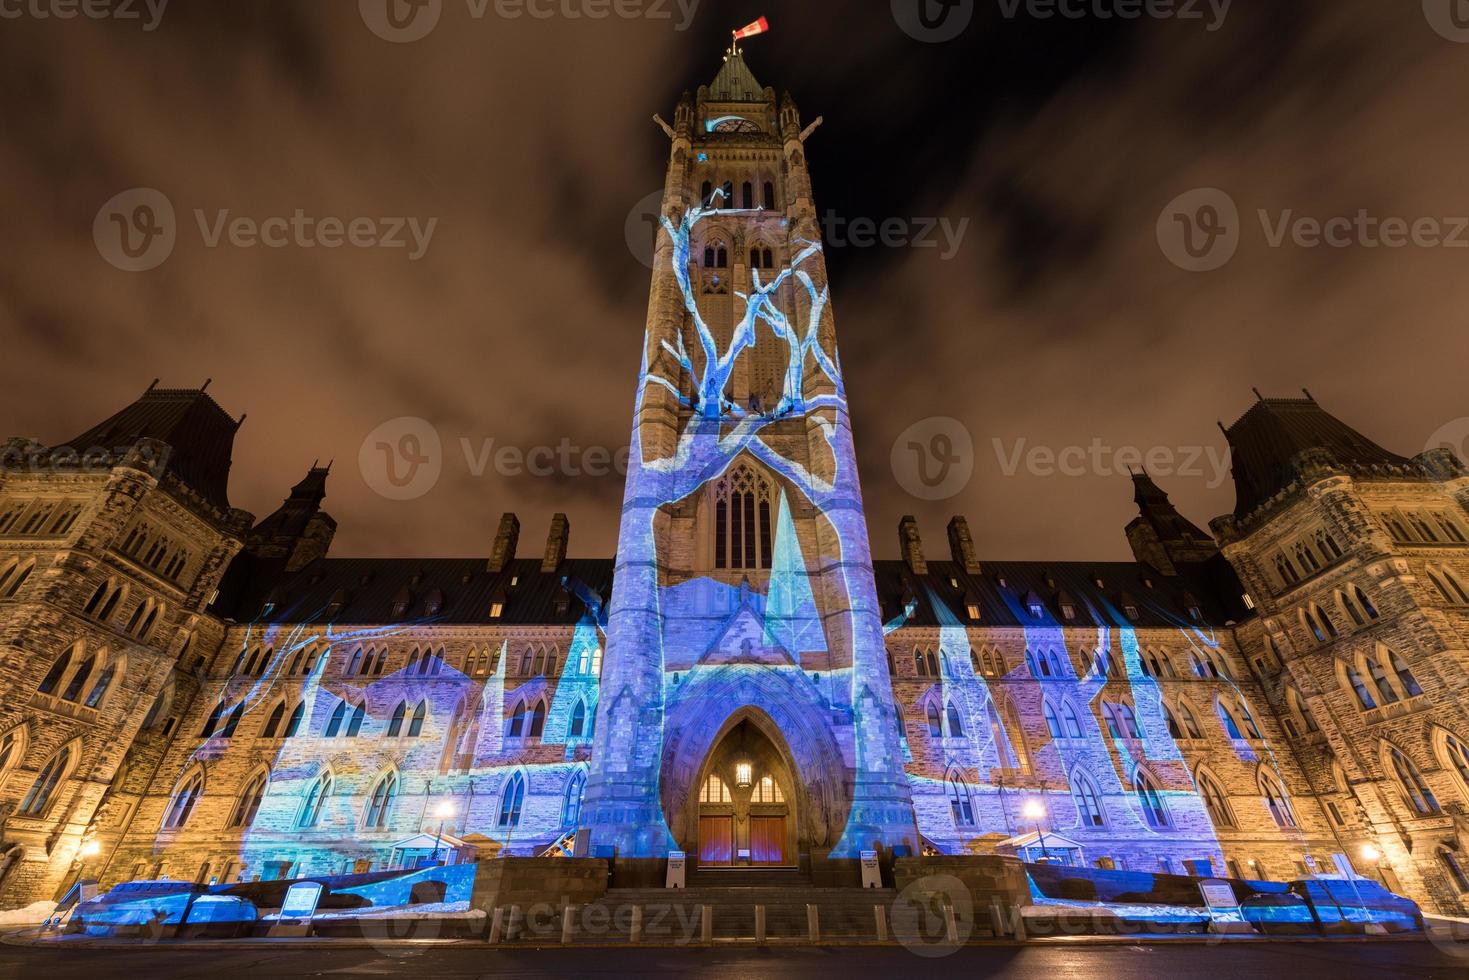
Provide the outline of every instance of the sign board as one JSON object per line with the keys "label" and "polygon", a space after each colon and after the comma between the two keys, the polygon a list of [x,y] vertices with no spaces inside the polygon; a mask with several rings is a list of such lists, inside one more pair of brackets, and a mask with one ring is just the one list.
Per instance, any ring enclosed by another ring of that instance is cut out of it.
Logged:
{"label": "sign board", "polygon": [[316,882],[297,882],[288,889],[282,903],[278,919],[268,932],[270,937],[309,936],[311,929],[311,921],[320,901],[324,886]]}
{"label": "sign board", "polygon": [[1230,883],[1214,880],[1200,882],[1199,888],[1206,906],[1212,914],[1217,912],[1234,911],[1239,910],[1239,902]]}
{"label": "sign board", "polygon": [[860,860],[863,888],[882,888],[881,871],[875,851],[865,850],[860,853]]}
{"label": "sign board", "polygon": [[686,887],[686,855],[684,851],[674,850],[669,852],[665,888],[676,888],[680,889]]}

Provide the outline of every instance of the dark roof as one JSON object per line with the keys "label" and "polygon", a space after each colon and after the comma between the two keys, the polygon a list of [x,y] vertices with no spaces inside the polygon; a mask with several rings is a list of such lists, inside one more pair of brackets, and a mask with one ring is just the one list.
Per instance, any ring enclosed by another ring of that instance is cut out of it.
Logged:
{"label": "dark roof", "polygon": [[227,490],[234,438],[240,425],[202,389],[150,389],[137,400],[101,423],[54,448],[68,447],[81,454],[103,450],[109,453],[121,453],[144,439],[159,440],[171,448],[164,468],[210,503],[222,509],[229,509]]}
{"label": "dark roof", "polygon": [[1211,540],[1211,536],[1179,513],[1174,506],[1166,492],[1159,487],[1146,472],[1132,474],[1134,489],[1134,499],[1139,509],[1139,516],[1150,523],[1163,541],[1177,540],[1187,537],[1199,542]]}
{"label": "dark roof", "polygon": [[252,534],[264,538],[278,535],[292,536],[301,534],[310,520],[319,512],[319,508],[326,495],[326,481],[331,468],[313,465],[306,475],[292,490],[289,496],[277,510],[258,523],[252,530]]}
{"label": "dark roof", "polygon": [[[916,608],[905,624],[915,626],[969,625],[1009,627],[1048,627],[1083,628],[1092,626],[1162,628],[1191,625],[1189,581],[1164,575],[1144,564],[1129,562],[1006,562],[982,561],[980,574],[967,574],[962,565],[948,561],[928,561],[926,575],[914,575],[903,560],[874,561],[874,572],[884,623],[902,615],[905,592],[916,597]],[[1228,613],[1209,593],[1196,598],[1206,621],[1222,626]],[[977,623],[969,619],[965,606],[971,598],[979,603],[981,615]],[[1062,599],[1074,604],[1075,619],[1063,619]],[[1028,604],[1033,597],[1043,606],[1041,619],[1032,615]],[[1123,607],[1135,603],[1139,616],[1129,619]]]}
{"label": "dark roof", "polygon": [[1225,432],[1232,455],[1232,471],[1236,487],[1236,517],[1244,517],[1292,484],[1299,475],[1294,464],[1295,455],[1309,449],[1324,449],[1343,467],[1408,467],[1413,465],[1410,460],[1387,451],[1325,411],[1310,397],[1299,399],[1262,398]]}
{"label": "dark roof", "polygon": [[[290,574],[282,574],[284,561],[243,556],[230,568],[213,611],[229,618],[257,623],[426,624],[575,624],[587,608],[583,597],[600,598],[604,610],[610,591],[614,561],[610,559],[566,559],[555,572],[542,573],[540,558],[514,559],[500,572],[486,571],[486,558],[425,559],[403,558],[321,558]],[[506,603],[501,618],[491,619],[489,613],[493,601]],[[427,608],[431,597],[439,598],[439,611],[432,615]]]}
{"label": "dark roof", "polygon": [[709,98],[714,101],[743,101],[754,102],[763,101],[764,95],[763,90],[744,61],[741,51],[736,46],[732,52],[727,52],[722,66],[709,88]]}

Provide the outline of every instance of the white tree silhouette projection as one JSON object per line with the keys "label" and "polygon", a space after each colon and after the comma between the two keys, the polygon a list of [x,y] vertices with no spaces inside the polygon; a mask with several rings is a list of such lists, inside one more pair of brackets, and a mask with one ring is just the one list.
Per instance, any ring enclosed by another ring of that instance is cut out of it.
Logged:
{"label": "white tree silhouette projection", "polygon": [[[735,292],[737,317],[723,348],[700,310],[691,276],[690,248],[698,224],[711,215],[740,215],[741,211],[693,206],[676,216],[662,216],[652,315],[641,368],[622,520],[596,751],[587,803],[594,845],[627,856],[657,856],[667,851],[672,840],[659,800],[666,690],[664,679],[666,588],[660,588],[656,518],[660,509],[690,497],[747,454],[788,482],[830,531],[826,560],[840,569],[852,664],[832,673],[834,710],[850,712],[852,782],[846,832],[834,851],[853,856],[863,848],[911,839],[912,818],[900,755],[865,526],[849,429],[844,384],[835,354],[821,244],[798,236],[790,263],[767,280],[754,268],[749,292]],[[741,356],[755,349],[763,329],[787,350],[777,403],[740,405],[727,395]],[[761,436],[769,427],[793,420],[800,426],[809,461],[790,458]],[[795,323],[780,304],[779,292],[793,279],[799,288]],[[799,767],[806,765],[799,746],[791,745]],[[714,729],[725,719],[708,717]]]}

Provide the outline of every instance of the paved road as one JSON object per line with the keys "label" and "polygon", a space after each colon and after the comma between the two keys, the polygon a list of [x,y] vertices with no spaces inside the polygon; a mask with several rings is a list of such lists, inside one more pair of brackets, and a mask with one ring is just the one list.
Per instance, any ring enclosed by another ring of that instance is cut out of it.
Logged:
{"label": "paved road", "polygon": [[571,975],[594,978],[689,976],[767,980],[805,980],[812,977],[877,978],[884,980],[921,974],[925,977],[994,977],[1063,980],[1102,977],[1112,980],[1215,976],[1239,980],[1288,977],[1292,980],[1370,976],[1377,980],[1469,977],[1469,946],[1458,956],[1425,943],[1275,943],[1216,946],[1190,945],[971,947],[941,958],[923,959],[901,948],[768,948],[507,950],[464,947],[369,949],[290,948],[229,949],[148,947],[135,950],[41,949],[0,946],[0,977],[32,980],[99,980],[104,977],[173,978],[388,976],[398,974],[435,978]]}

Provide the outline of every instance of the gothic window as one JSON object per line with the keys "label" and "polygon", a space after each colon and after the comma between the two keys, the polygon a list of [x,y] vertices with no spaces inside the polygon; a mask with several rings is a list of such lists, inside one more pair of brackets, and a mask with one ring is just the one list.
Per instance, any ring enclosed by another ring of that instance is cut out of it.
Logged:
{"label": "gothic window", "polygon": [[1115,738],[1138,738],[1139,734],[1134,713],[1126,703],[1103,702],[1103,713],[1109,733]]}
{"label": "gothic window", "polygon": [[320,775],[311,785],[306,795],[302,809],[298,817],[297,824],[298,828],[313,828],[318,826],[322,812],[333,788],[333,778],[329,771]]}
{"label": "gothic window", "polygon": [[713,187],[710,181],[706,180],[702,182],[700,194],[701,206],[707,208],[711,206]]}
{"label": "gothic window", "polygon": [[223,702],[216,705],[206,720],[205,724],[201,732],[200,738],[208,738],[213,736],[223,715],[224,707]]}
{"label": "gothic window", "polygon": [[585,769],[578,768],[573,770],[568,780],[563,796],[561,827],[565,828],[573,828],[578,825],[585,795],[587,780]]}
{"label": "gothic window", "polygon": [[1290,709],[1303,726],[1306,732],[1318,732],[1319,728],[1309,707],[1296,689],[1287,687],[1286,694]]}
{"label": "gothic window", "polygon": [[523,775],[517,771],[511,776],[502,794],[502,800],[498,820],[498,826],[502,828],[512,828],[518,826],[520,820],[525,794],[525,780]]}
{"label": "gothic window", "polygon": [[[1453,770],[1458,776],[1462,790],[1469,798],[1469,746],[1462,740],[1445,732],[1440,732],[1439,752],[1447,767]],[[3,761],[0,761],[0,772],[4,769]]]}
{"label": "gothic window", "polygon": [[731,803],[731,796],[727,786],[717,774],[711,772],[701,788],[700,797],[700,802],[706,804]]}
{"label": "gothic window", "polygon": [[929,702],[926,708],[926,714],[929,733],[930,737],[937,738],[942,736],[942,728],[940,712],[936,704]]}
{"label": "gothic window", "polygon": [[398,781],[396,773],[389,772],[379,779],[372,792],[365,812],[364,827],[370,829],[378,829],[386,827],[389,814],[398,791]]}
{"label": "gothic window", "polygon": [[1324,529],[1316,531],[1315,539],[1318,547],[1323,555],[1328,556],[1333,559],[1342,557],[1343,552],[1330,532]]}
{"label": "gothic window", "polygon": [[1187,701],[1180,699],[1177,703],[1178,717],[1182,724],[1184,732],[1188,738],[1197,739],[1202,738],[1202,731],[1196,716]]}
{"label": "gothic window", "polygon": [[[330,738],[338,736],[341,732],[342,726],[347,713],[347,705],[345,701],[338,701],[324,732],[324,737]],[[220,709],[216,709],[215,721]],[[206,728],[206,736],[212,725]]]}
{"label": "gothic window", "polygon": [[426,701],[420,701],[416,707],[412,716],[407,733],[409,737],[417,737],[421,735],[426,719]]}
{"label": "gothic window", "polygon": [[771,519],[772,487],[751,467],[743,463],[736,466],[719,480],[715,488],[715,567],[735,569],[767,569],[772,567],[773,554],[771,544],[773,531]]}
{"label": "gothic window", "polygon": [[1356,626],[1360,627],[1365,625],[1365,616],[1356,606],[1353,600],[1339,591],[1335,593],[1338,606],[1343,610]]}
{"label": "gothic window", "polygon": [[1049,733],[1053,738],[1060,738],[1064,736],[1059,719],[1051,703],[1047,700],[1043,700],[1042,704],[1043,716],[1045,722]]}
{"label": "gothic window", "polygon": [[51,694],[56,689],[70,664],[73,656],[73,652],[81,649],[80,643],[78,645],[63,653],[54,663],[39,685],[38,692],[45,694]]}
{"label": "gothic window", "polygon": [[786,801],[782,790],[771,774],[765,774],[756,782],[752,792],[751,803],[782,803]]}
{"label": "gothic window", "polygon": [[542,736],[546,719],[547,709],[544,701],[538,701],[531,715],[528,734],[532,738],[538,738]]}
{"label": "gothic window", "polygon": [[1397,692],[1389,681],[1377,657],[1370,655],[1363,655],[1359,658],[1378,695],[1380,702],[1384,704],[1392,704],[1400,700]]}
{"label": "gothic window", "polygon": [[397,737],[402,733],[402,729],[407,710],[405,701],[400,701],[396,706],[391,717],[387,732],[388,737]]}
{"label": "gothic window", "polygon": [[946,717],[949,729],[949,735],[956,738],[964,736],[964,730],[960,714],[955,705],[951,703],[947,706]]}
{"label": "gothic window", "polygon": [[1438,856],[1455,888],[1460,894],[1469,893],[1469,876],[1466,872],[1458,856],[1453,851],[1441,846],[1438,851]]}
{"label": "gothic window", "polygon": [[[724,182],[721,188],[722,195],[719,207],[732,210],[735,206],[734,185],[732,180]],[[720,261],[720,268],[726,267],[726,261]]]}
{"label": "gothic window", "polygon": [[947,778],[948,793],[951,809],[951,813],[956,826],[972,826],[974,822],[974,811],[972,799],[967,784],[957,771],[951,770]]}
{"label": "gothic window", "polygon": [[1134,790],[1142,810],[1147,825],[1158,830],[1170,826],[1170,819],[1160,790],[1156,782],[1146,770],[1138,769],[1134,782]]}
{"label": "gothic window", "polygon": [[1439,804],[1417,767],[1407,756],[1394,746],[1386,745],[1385,749],[1389,763],[1406,801],[1420,815],[1433,815],[1440,812]]}
{"label": "gothic window", "polygon": [[1299,575],[1289,558],[1282,553],[1276,555],[1275,567],[1284,585],[1289,586],[1299,581]]}
{"label": "gothic window", "polygon": [[1170,736],[1176,739],[1184,738],[1182,730],[1177,721],[1172,711],[1166,703],[1163,703],[1161,707],[1165,722]]}
{"label": "gothic window", "polygon": [[196,772],[185,780],[175,791],[164,819],[163,829],[180,829],[186,824],[202,792],[203,780],[202,774]]}
{"label": "gothic window", "polygon": [[525,706],[523,701],[517,701],[511,716],[508,732],[508,736],[514,738],[522,736],[524,731],[525,719]]}
{"label": "gothic window", "polygon": [[271,712],[266,723],[261,732],[261,738],[276,738],[280,725],[284,718],[286,702],[282,699]]}
{"label": "gothic window", "polygon": [[1227,797],[1213,777],[1201,770],[1197,776],[1197,783],[1200,794],[1210,818],[1216,828],[1231,828],[1235,826],[1235,819]]}
{"label": "gothic window", "polygon": [[10,598],[15,596],[34,570],[35,561],[31,560],[23,564],[17,559],[12,559],[0,574],[0,598]]}
{"label": "gothic window", "polygon": [[1450,516],[1442,512],[1435,514],[1435,519],[1450,540],[1460,543],[1466,543],[1466,538],[1459,526]]}
{"label": "gothic window", "polygon": [[1380,614],[1369,598],[1361,588],[1354,585],[1352,588],[1356,601],[1370,619],[1374,620],[1379,618]]}
{"label": "gothic window", "polygon": [[1239,721],[1226,703],[1219,699],[1216,703],[1217,711],[1224,729],[1230,738],[1236,740],[1244,740],[1244,735]]}
{"label": "gothic window", "polygon": [[741,192],[741,207],[746,210],[753,209],[755,205],[754,200],[754,190],[751,182],[746,181],[742,183]]}
{"label": "gothic window", "polygon": [[13,728],[0,738],[0,778],[7,774],[13,766],[18,765],[24,752],[25,744],[25,731],[24,726]]}
{"label": "gothic window", "polygon": [[301,702],[296,705],[291,715],[285,730],[283,737],[290,738],[296,736],[304,718],[305,708],[305,703]]}
{"label": "gothic window", "polygon": [[578,701],[573,709],[570,722],[568,729],[568,737],[581,737],[585,728],[586,708],[584,702]]}
{"label": "gothic window", "polygon": [[1297,824],[1285,790],[1276,777],[1272,774],[1262,770],[1260,774],[1260,786],[1266,807],[1277,826],[1283,829],[1294,828]]}
{"label": "gothic window", "polygon": [[69,771],[73,750],[71,746],[67,746],[54,756],[39,773],[20,805],[18,812],[21,816],[36,817],[43,816],[51,803],[57,786]]}
{"label": "gothic window", "polygon": [[232,828],[251,826],[260,808],[268,781],[268,774],[262,771],[249,781],[237,801],[228,826]]}
{"label": "gothic window", "polygon": [[1364,710],[1371,710],[1376,707],[1376,703],[1363,678],[1355,668],[1349,664],[1342,663],[1340,666],[1349,684],[1355,695],[1359,705]]}
{"label": "gothic window", "polygon": [[535,652],[533,648],[527,647],[522,656],[520,666],[520,676],[533,676],[532,672],[534,661]]}
{"label": "gothic window", "polygon": [[772,210],[776,207],[774,187],[772,182],[767,181],[763,183],[763,205],[765,209]]}
{"label": "gothic window", "polygon": [[1100,827],[1104,825],[1104,816],[1099,795],[1093,782],[1084,772],[1078,770],[1072,774],[1071,780],[1072,794],[1082,827]]}
{"label": "gothic window", "polygon": [[1387,653],[1393,671],[1406,697],[1415,697],[1423,693],[1422,689],[1405,661],[1396,651],[1386,648],[1380,648]]}
{"label": "gothic window", "polygon": [[224,727],[219,733],[220,737],[228,739],[233,737],[240,721],[242,720],[246,705],[242,699],[227,717]]}

